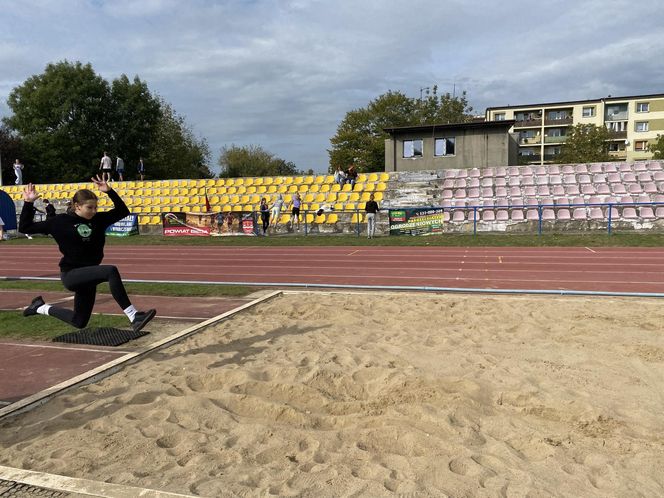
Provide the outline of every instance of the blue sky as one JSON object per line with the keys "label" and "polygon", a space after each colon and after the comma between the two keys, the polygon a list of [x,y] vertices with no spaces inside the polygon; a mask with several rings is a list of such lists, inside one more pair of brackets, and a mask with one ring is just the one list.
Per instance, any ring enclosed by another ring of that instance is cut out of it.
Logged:
{"label": "blue sky", "polygon": [[421,88],[437,84],[442,91],[465,91],[477,115],[489,106],[658,93],[664,93],[664,2],[643,0],[637,3],[618,0],[553,0],[543,3],[526,1],[372,0],[255,0],[251,1],[101,0],[0,0],[0,117],[10,113],[5,101],[10,91],[31,75],[41,73],[48,63],[66,59],[91,64],[96,72],[109,81],[123,74],[137,75],[175,107],[198,136],[208,139],[215,165],[222,145],[258,145],[303,169],[327,170],[329,141],[347,111],[361,107],[388,90],[399,90],[411,96],[419,96]]}

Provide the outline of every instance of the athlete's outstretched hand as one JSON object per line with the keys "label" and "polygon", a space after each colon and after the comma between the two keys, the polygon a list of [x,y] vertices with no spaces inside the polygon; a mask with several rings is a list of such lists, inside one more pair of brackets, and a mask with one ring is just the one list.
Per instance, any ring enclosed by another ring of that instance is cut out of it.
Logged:
{"label": "athlete's outstretched hand", "polygon": [[91,178],[91,181],[98,187],[100,191],[106,193],[112,189],[107,183],[110,179],[110,174],[106,173],[102,173],[101,176],[99,174]]}
{"label": "athlete's outstretched hand", "polygon": [[24,188],[23,193],[23,200],[26,202],[33,202],[39,198],[41,196],[36,191],[34,184],[30,183]]}

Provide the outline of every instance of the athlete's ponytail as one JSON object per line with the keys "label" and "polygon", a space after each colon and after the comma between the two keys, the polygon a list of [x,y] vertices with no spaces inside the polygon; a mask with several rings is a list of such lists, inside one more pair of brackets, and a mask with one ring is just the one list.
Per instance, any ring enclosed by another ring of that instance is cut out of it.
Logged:
{"label": "athlete's ponytail", "polygon": [[73,197],[69,202],[67,206],[67,214],[75,214],[75,205],[79,203],[79,205],[91,200],[97,201],[98,199],[97,195],[89,189],[80,189],[75,193]]}

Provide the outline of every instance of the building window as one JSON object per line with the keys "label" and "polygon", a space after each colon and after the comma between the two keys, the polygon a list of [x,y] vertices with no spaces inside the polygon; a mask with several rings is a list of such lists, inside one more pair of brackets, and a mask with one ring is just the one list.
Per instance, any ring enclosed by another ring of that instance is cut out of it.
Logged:
{"label": "building window", "polygon": [[648,151],[648,141],[644,140],[639,140],[634,142],[634,150],[637,151],[641,151],[643,152]]}
{"label": "building window", "polygon": [[636,103],[636,112],[649,112],[649,103],[647,102]]}
{"label": "building window", "polygon": [[593,106],[586,106],[588,107],[583,107],[582,112],[582,117],[586,118],[595,116],[595,107]]}
{"label": "building window", "polygon": [[613,121],[615,122],[610,122],[606,123],[606,127],[610,130],[616,132],[623,132],[627,130],[627,122],[625,121]]}
{"label": "building window", "polygon": [[560,120],[567,119],[569,116],[567,112],[565,111],[549,111],[548,114],[548,119],[551,120]]}
{"label": "building window", "polygon": [[635,124],[635,131],[638,132],[647,132],[649,129],[649,123],[646,121],[637,121]]}
{"label": "building window", "polygon": [[415,140],[403,140],[403,157],[406,158],[423,157],[423,139],[417,139]]}
{"label": "building window", "polygon": [[619,144],[617,143],[613,142],[609,144],[609,151],[612,152],[616,152],[620,150]]}
{"label": "building window", "polygon": [[446,156],[455,155],[455,137],[450,137],[446,138],[435,138],[435,148],[434,152],[435,156]]}
{"label": "building window", "polygon": [[504,121],[506,118],[506,113],[502,112],[504,113],[495,113],[494,117],[495,121]]}

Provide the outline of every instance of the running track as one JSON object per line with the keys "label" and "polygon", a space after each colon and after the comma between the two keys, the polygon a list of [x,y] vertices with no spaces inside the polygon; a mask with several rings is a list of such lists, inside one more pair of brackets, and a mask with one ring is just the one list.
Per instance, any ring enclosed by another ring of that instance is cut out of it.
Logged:
{"label": "running track", "polygon": [[[125,279],[252,283],[422,287],[622,292],[633,293],[664,293],[664,248],[461,248],[435,247],[254,247],[136,246],[107,247],[104,263],[117,265]],[[56,246],[0,246],[0,277],[59,277],[57,265],[60,256]]]}

